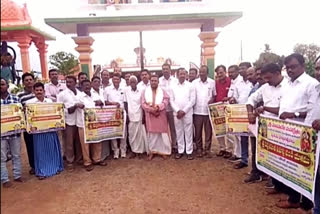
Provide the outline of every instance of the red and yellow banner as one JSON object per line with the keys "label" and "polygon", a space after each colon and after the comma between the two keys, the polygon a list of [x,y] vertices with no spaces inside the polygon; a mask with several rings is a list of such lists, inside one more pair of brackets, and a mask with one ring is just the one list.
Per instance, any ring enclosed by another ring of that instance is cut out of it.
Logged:
{"label": "red and yellow banner", "polygon": [[65,129],[65,121],[64,108],[62,103],[33,103],[31,104],[27,104],[26,107],[27,128],[27,132],[30,133],[42,133],[61,130]]}
{"label": "red and yellow banner", "polygon": [[124,113],[123,109],[114,107],[113,105],[109,107],[101,108],[84,108],[85,126],[85,139],[86,143],[97,143],[106,140],[115,139],[124,137],[125,125],[125,120]]}
{"label": "red and yellow banner", "polygon": [[13,104],[1,105],[1,136],[6,136],[18,133],[20,133],[25,130],[25,121],[22,104],[18,103],[15,103],[17,104]]}

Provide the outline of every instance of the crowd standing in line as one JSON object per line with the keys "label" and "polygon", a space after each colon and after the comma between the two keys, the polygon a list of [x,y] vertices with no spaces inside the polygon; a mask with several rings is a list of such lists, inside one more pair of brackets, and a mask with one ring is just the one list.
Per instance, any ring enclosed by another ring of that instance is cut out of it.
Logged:
{"label": "crowd standing in line", "polygon": [[[303,55],[297,54],[291,54],[285,58],[284,63],[288,78],[282,75],[282,68],[278,65],[273,63],[267,64],[262,67],[254,67],[248,62],[243,62],[238,65],[232,65],[227,68],[222,64],[215,68],[216,81],[208,77],[209,69],[206,65],[202,65],[199,70],[192,68],[188,71],[181,67],[174,73],[169,64],[162,64],[162,77],[152,74],[146,69],[140,72],[140,83],[136,75],[125,73],[123,80],[121,68],[115,68],[112,74],[105,68],[90,80],[86,74],[81,72],[76,76],[66,76],[66,85],[58,81],[58,70],[52,68],[49,72],[50,83],[44,85],[39,82],[35,83],[35,77],[30,73],[23,73],[22,80],[25,89],[16,95],[10,94],[8,90],[8,80],[1,78],[1,105],[20,103],[24,106],[30,103],[44,103],[58,102],[64,104],[66,127],[64,131],[36,134],[22,133],[26,145],[31,175],[35,174],[41,180],[64,171],[63,158],[66,162],[65,167],[67,171],[72,172],[76,164],[82,164],[87,171],[94,170],[94,165],[107,166],[107,157],[113,154],[113,159],[126,158],[128,152],[129,158],[142,158],[145,152],[151,161],[156,154],[165,159],[172,154],[174,158],[179,159],[186,155],[188,160],[205,157],[212,158],[212,139],[214,132],[209,119],[208,105],[212,103],[225,102],[232,104],[245,104],[247,107],[249,123],[255,123],[257,117],[261,114],[300,121],[312,126],[315,130],[320,131],[320,59],[315,63],[316,70],[314,78],[306,74]],[[266,186],[268,194],[286,193],[288,197],[280,200],[276,205],[281,208],[295,208],[294,213],[309,213],[313,207],[315,213],[319,213],[320,193],[320,169],[316,181],[316,196],[314,204],[308,199],[279,181],[270,177],[258,170],[255,161],[256,137],[228,135],[217,139],[219,150],[216,155],[229,161],[235,163],[234,169],[248,168],[249,148],[251,142],[251,158],[252,168],[250,174],[243,182],[248,183],[255,183],[264,180],[268,180]],[[126,116],[125,135],[123,139],[105,140],[100,143],[86,144],[84,136],[84,108],[102,107],[107,105],[113,105],[123,109]],[[12,187],[6,166],[7,158],[7,151],[11,150],[14,182],[23,182],[21,175],[21,134],[16,134],[9,136],[1,137],[1,180],[3,187]],[[205,138],[203,142],[203,130]]]}

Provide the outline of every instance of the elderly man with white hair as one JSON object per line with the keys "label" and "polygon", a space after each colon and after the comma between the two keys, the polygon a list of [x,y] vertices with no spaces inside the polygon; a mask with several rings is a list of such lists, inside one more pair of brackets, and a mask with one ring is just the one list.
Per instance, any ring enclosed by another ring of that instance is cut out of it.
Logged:
{"label": "elderly man with white hair", "polygon": [[125,108],[128,116],[127,119],[129,122],[128,127],[129,141],[132,152],[131,158],[134,158],[138,154],[140,159],[142,153],[147,151],[148,146],[146,145],[147,141],[147,137],[145,127],[143,124],[143,111],[141,105],[141,96],[143,91],[137,88],[138,81],[136,76],[132,75],[129,79],[129,83],[130,87],[125,91]]}

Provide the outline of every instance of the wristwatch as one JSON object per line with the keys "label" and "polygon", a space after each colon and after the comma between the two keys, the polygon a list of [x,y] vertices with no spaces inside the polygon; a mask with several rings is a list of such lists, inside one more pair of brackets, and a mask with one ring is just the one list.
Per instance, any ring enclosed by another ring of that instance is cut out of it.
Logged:
{"label": "wristwatch", "polygon": [[300,113],[299,112],[295,112],[294,114],[296,118],[300,117]]}

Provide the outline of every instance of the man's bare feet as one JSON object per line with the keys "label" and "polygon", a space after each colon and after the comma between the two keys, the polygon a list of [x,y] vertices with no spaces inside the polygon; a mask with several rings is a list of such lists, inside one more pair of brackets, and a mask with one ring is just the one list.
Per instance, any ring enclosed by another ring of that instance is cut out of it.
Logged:
{"label": "man's bare feet", "polygon": [[137,155],[135,153],[131,152],[129,156],[129,159],[134,159]]}
{"label": "man's bare feet", "polygon": [[168,156],[166,155],[162,155],[160,156],[164,159],[162,160],[166,160]]}
{"label": "man's bare feet", "polygon": [[153,159],[154,155],[153,154],[149,154],[148,159],[150,161]]}

